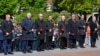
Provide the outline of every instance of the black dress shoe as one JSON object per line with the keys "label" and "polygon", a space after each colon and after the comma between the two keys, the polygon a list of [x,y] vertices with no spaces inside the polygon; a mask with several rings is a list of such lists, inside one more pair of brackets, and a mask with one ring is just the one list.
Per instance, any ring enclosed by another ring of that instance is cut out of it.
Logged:
{"label": "black dress shoe", "polygon": [[8,52],[8,54],[14,54],[12,52]]}
{"label": "black dress shoe", "polygon": [[46,48],[46,50],[51,50],[48,48]]}
{"label": "black dress shoe", "polygon": [[86,48],[83,46],[79,47],[82,48]]}
{"label": "black dress shoe", "polygon": [[32,53],[32,51],[30,50],[26,51],[29,53]]}
{"label": "black dress shoe", "polygon": [[24,55],[26,52],[27,51],[23,51]]}
{"label": "black dress shoe", "polygon": [[67,49],[65,47],[61,47],[63,48],[59,48],[62,49]]}
{"label": "black dress shoe", "polygon": [[96,46],[91,46],[92,48],[96,48]]}
{"label": "black dress shoe", "polygon": [[7,55],[7,53],[4,53],[4,55]]}
{"label": "black dress shoe", "polygon": [[39,49],[36,51],[40,52],[41,51],[45,51],[43,49]]}
{"label": "black dress shoe", "polygon": [[40,51],[44,51],[42,48]]}

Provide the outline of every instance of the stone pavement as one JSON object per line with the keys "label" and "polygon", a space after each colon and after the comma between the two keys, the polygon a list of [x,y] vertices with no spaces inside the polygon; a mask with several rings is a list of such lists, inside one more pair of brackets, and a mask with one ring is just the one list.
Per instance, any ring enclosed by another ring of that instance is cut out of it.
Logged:
{"label": "stone pavement", "polygon": [[[97,48],[92,48],[88,46],[85,47],[87,48],[82,48],[78,47],[77,49],[68,49],[70,48],[63,50],[58,49],[50,50],[46,50],[43,52],[32,51],[34,52],[32,53],[28,53],[24,54],[21,52],[14,52],[14,54],[12,55],[6,55],[9,56],[100,56],[100,40],[97,40],[97,45],[96,43]],[[2,52],[0,55],[1,56],[5,56]]]}

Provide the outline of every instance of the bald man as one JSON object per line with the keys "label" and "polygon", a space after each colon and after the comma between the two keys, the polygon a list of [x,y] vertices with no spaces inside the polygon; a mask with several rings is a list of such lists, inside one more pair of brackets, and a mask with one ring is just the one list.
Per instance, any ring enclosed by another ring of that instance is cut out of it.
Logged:
{"label": "bald man", "polygon": [[43,48],[44,50],[44,45],[45,33],[45,21],[43,21],[43,14],[40,13],[38,16],[38,20],[36,22],[36,26],[35,24],[36,27],[38,39],[38,47],[37,51],[44,51]]}
{"label": "bald man", "polygon": [[32,53],[31,48],[30,41],[34,40],[33,39],[34,26],[34,22],[32,21],[31,16],[32,16],[31,13],[27,13],[27,14],[26,18],[22,21],[22,49],[23,53],[29,52],[27,53]]}

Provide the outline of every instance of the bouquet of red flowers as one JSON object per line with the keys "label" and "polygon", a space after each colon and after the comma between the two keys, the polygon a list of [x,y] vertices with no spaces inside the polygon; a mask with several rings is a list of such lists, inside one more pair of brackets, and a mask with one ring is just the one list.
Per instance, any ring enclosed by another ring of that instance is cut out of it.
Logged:
{"label": "bouquet of red flowers", "polygon": [[75,33],[71,33],[71,34],[74,38],[75,34]]}
{"label": "bouquet of red flowers", "polygon": [[62,33],[65,31],[64,28],[61,28]]}
{"label": "bouquet of red flowers", "polygon": [[43,32],[43,28],[40,28],[39,31],[42,32]]}

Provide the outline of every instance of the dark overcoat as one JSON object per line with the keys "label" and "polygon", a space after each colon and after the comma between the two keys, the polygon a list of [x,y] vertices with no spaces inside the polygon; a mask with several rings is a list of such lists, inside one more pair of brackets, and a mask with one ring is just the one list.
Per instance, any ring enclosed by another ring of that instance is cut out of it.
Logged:
{"label": "dark overcoat", "polygon": [[34,29],[35,25],[33,21],[31,19],[25,18],[22,22],[22,40],[33,40],[33,32],[30,32],[30,30]]}
{"label": "dark overcoat", "polygon": [[85,21],[80,19],[78,22],[78,35],[85,35],[85,30],[84,25],[85,27]]}
{"label": "dark overcoat", "polygon": [[[53,36],[53,30],[54,24],[50,21],[46,21],[46,35],[49,36]],[[52,31],[50,33],[49,30],[52,29]]]}
{"label": "dark overcoat", "polygon": [[[42,20],[40,20],[38,19],[35,23],[36,34],[37,34],[38,39],[44,40],[45,39],[45,35],[46,29],[45,31],[46,27],[46,22]],[[41,32],[40,33],[40,34],[37,33]]]}
{"label": "dark overcoat", "polygon": [[[4,20],[1,25],[2,30],[4,37],[4,39],[12,39],[13,38],[12,35],[13,25],[12,21],[10,21]],[[8,32],[10,35],[7,36],[6,33]]]}
{"label": "dark overcoat", "polygon": [[65,21],[60,21],[58,24],[58,29],[59,35],[61,33],[62,34],[61,37],[67,37],[67,25]]}

